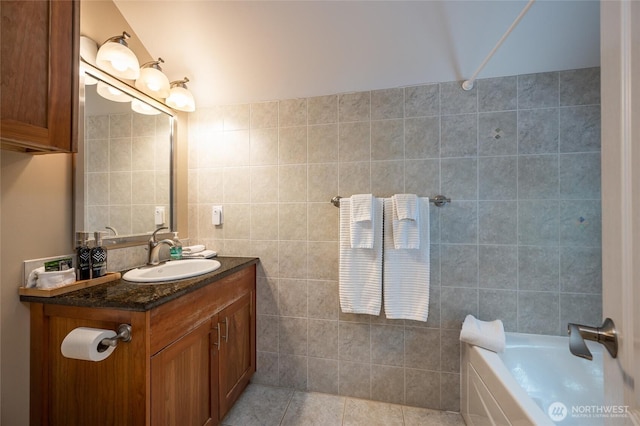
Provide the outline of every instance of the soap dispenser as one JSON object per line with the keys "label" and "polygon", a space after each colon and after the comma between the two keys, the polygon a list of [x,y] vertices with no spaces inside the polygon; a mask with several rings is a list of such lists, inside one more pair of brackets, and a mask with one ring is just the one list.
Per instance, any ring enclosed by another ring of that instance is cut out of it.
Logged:
{"label": "soap dispenser", "polygon": [[77,242],[76,252],[77,258],[77,280],[87,280],[91,278],[91,250],[88,246],[89,234],[88,232],[77,232],[76,236]]}
{"label": "soap dispenser", "polygon": [[178,232],[173,232],[174,236],[173,237],[173,241],[174,245],[170,247],[170,256],[172,260],[180,260],[182,257],[182,244],[179,239],[178,236]]}
{"label": "soap dispenser", "polygon": [[102,245],[102,236],[103,232],[97,230],[94,234],[95,242],[95,246],[91,250],[91,266],[92,278],[97,278],[105,275],[107,271],[107,251]]}

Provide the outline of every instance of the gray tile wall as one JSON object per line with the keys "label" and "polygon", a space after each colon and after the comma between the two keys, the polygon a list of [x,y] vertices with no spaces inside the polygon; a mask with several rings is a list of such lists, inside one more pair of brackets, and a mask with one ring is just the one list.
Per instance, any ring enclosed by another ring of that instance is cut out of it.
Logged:
{"label": "gray tile wall", "polygon": [[[459,410],[459,330],[466,313],[486,320],[503,319],[506,330],[561,335],[567,321],[601,322],[600,206],[600,127],[599,68],[478,80],[475,89],[466,92],[455,82],[199,110],[190,116],[189,201],[189,237],[223,254],[261,257],[258,284],[258,369],[255,382],[446,410]],[[329,203],[331,196],[366,192],[385,197],[402,191],[426,195],[445,194],[454,200],[444,208],[431,207],[432,274],[429,320],[425,323],[340,313],[338,298],[338,210]],[[219,202],[225,206],[225,224],[219,228],[211,225],[211,205]]]}
{"label": "gray tile wall", "polygon": [[105,231],[105,226],[112,226],[122,235],[144,233],[155,229],[154,220],[155,206],[165,206],[167,221],[169,216],[170,180],[170,146],[165,136],[169,133],[170,119],[165,115],[150,116],[130,112],[87,116],[85,120],[85,198],[87,206],[85,212],[85,226],[88,231],[101,230]]}

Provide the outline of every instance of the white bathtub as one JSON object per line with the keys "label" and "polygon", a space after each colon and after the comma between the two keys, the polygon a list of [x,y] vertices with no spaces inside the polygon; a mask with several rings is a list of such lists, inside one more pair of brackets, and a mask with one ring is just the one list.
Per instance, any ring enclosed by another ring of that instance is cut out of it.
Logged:
{"label": "white bathtub", "polygon": [[602,346],[592,342],[586,342],[593,355],[593,362],[577,357],[570,354],[567,337],[507,333],[505,352],[500,354],[466,344],[462,344],[461,377],[461,411],[467,425],[598,425],[603,424],[603,418],[589,412],[593,407],[603,407],[603,381]]}

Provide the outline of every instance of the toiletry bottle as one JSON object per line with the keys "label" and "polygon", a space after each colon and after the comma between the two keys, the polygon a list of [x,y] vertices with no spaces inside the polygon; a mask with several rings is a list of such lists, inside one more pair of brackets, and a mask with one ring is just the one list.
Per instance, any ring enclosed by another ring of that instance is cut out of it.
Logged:
{"label": "toiletry bottle", "polygon": [[77,245],[76,249],[77,261],[77,280],[87,280],[91,278],[91,251],[88,246],[89,232],[77,232]]}
{"label": "toiletry bottle", "polygon": [[95,242],[95,246],[91,250],[91,266],[92,278],[97,278],[105,275],[107,271],[107,251],[102,245],[102,236],[103,232],[97,231],[94,232]]}
{"label": "toiletry bottle", "polygon": [[174,246],[170,247],[170,256],[172,260],[180,260],[182,257],[182,245],[178,237],[178,232],[174,232],[173,243],[174,241]]}

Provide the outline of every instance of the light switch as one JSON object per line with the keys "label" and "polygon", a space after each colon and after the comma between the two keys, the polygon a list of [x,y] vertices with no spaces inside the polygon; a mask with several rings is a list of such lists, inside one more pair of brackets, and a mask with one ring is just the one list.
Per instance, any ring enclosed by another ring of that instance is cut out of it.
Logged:
{"label": "light switch", "polygon": [[223,223],[223,208],[221,205],[217,205],[212,207],[212,224],[217,226],[218,225],[222,225]]}
{"label": "light switch", "polygon": [[163,206],[156,206],[155,208],[154,217],[154,221],[155,225],[164,225],[165,223],[165,207]]}

